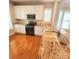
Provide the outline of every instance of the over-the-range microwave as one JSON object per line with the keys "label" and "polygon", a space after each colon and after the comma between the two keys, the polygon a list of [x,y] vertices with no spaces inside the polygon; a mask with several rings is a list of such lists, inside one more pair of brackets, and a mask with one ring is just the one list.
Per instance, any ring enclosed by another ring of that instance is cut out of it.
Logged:
{"label": "over-the-range microwave", "polygon": [[26,17],[27,15],[27,20],[35,20],[35,14],[27,14]]}

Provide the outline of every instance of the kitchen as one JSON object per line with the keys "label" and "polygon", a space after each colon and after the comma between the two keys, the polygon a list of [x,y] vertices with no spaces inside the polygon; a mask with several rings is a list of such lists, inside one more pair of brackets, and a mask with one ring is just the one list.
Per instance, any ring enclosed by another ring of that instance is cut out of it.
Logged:
{"label": "kitchen", "polygon": [[[12,15],[14,16],[12,16],[15,29],[15,32],[24,34],[27,33],[25,29],[27,23],[28,24],[30,22],[36,22],[36,24],[34,30],[35,30],[34,34],[37,35],[42,35],[42,26],[44,26],[44,24],[47,25],[51,26],[49,25],[51,25],[51,21],[53,14],[52,15],[53,11],[53,8],[52,7],[54,6],[54,2],[53,4],[51,3],[52,4],[47,3],[49,4],[46,4],[42,5],[44,4],[38,5],[12,5],[12,3],[9,4],[11,4],[11,8],[13,7],[13,9],[11,9],[11,14]],[[47,17],[50,17],[46,20],[43,19],[46,19],[47,15],[44,14],[47,13],[49,16]],[[31,17],[34,16],[34,19],[30,18],[32,19],[28,18]],[[49,13],[46,12],[51,12]],[[39,32],[38,33],[38,31],[39,31]]]}
{"label": "kitchen", "polygon": [[[64,36],[60,35],[59,35],[60,37],[57,36],[58,32],[57,27],[58,16],[60,15],[60,11],[62,8],[63,10],[66,9],[70,10],[67,8],[62,6],[64,5],[60,4],[62,3],[61,0],[54,1],[50,0],[48,2],[48,0],[40,2],[38,1],[32,0],[34,1],[24,1],[12,0],[8,1],[10,2],[9,9],[10,7],[10,16],[12,17],[10,17],[12,20],[13,27],[10,31],[10,53],[11,53],[10,55],[11,59],[13,58],[22,59],[24,55],[25,59],[33,59],[31,58],[35,59],[39,58],[44,59],[48,58],[53,59],[51,58],[58,59],[69,59],[69,36],[68,38]],[[54,45],[54,51],[53,48],[53,43]],[[23,53],[22,55],[20,54]],[[56,52],[55,50],[56,48]],[[44,52],[45,50],[45,54]],[[61,22],[62,24],[62,21]],[[53,53],[54,52],[56,53]]]}

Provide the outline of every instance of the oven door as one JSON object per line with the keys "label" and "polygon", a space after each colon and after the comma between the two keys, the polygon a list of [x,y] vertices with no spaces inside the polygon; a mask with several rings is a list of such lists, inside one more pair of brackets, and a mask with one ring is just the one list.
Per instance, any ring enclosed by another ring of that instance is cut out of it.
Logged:
{"label": "oven door", "polygon": [[27,26],[26,27],[26,35],[34,35],[34,26],[29,25]]}

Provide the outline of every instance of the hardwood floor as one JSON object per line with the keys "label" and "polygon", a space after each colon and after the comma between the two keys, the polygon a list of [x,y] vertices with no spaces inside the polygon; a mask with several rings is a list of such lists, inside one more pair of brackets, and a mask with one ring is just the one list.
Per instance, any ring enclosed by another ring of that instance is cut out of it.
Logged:
{"label": "hardwood floor", "polygon": [[[10,43],[9,42],[10,48],[9,46],[10,59],[38,59],[38,52],[40,45],[41,37],[37,36],[29,36],[22,34],[15,34],[9,37],[11,38],[9,39]],[[62,47],[67,58],[68,59],[70,59],[70,52],[66,45],[61,44]],[[58,53],[59,53],[59,52],[58,51]]]}
{"label": "hardwood floor", "polygon": [[41,37],[37,36],[29,36],[21,34],[15,34],[11,36],[10,37],[10,45],[9,43],[10,47],[10,52],[9,50],[10,54],[10,59],[37,59],[38,57],[38,49],[39,51]]}

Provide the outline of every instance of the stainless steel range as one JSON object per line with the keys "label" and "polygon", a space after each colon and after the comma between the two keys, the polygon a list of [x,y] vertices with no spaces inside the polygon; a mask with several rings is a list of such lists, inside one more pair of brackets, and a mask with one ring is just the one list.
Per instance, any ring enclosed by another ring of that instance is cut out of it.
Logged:
{"label": "stainless steel range", "polygon": [[26,35],[34,35],[34,27],[36,24],[36,22],[34,21],[29,21],[31,22],[27,24],[25,30],[26,28]]}

